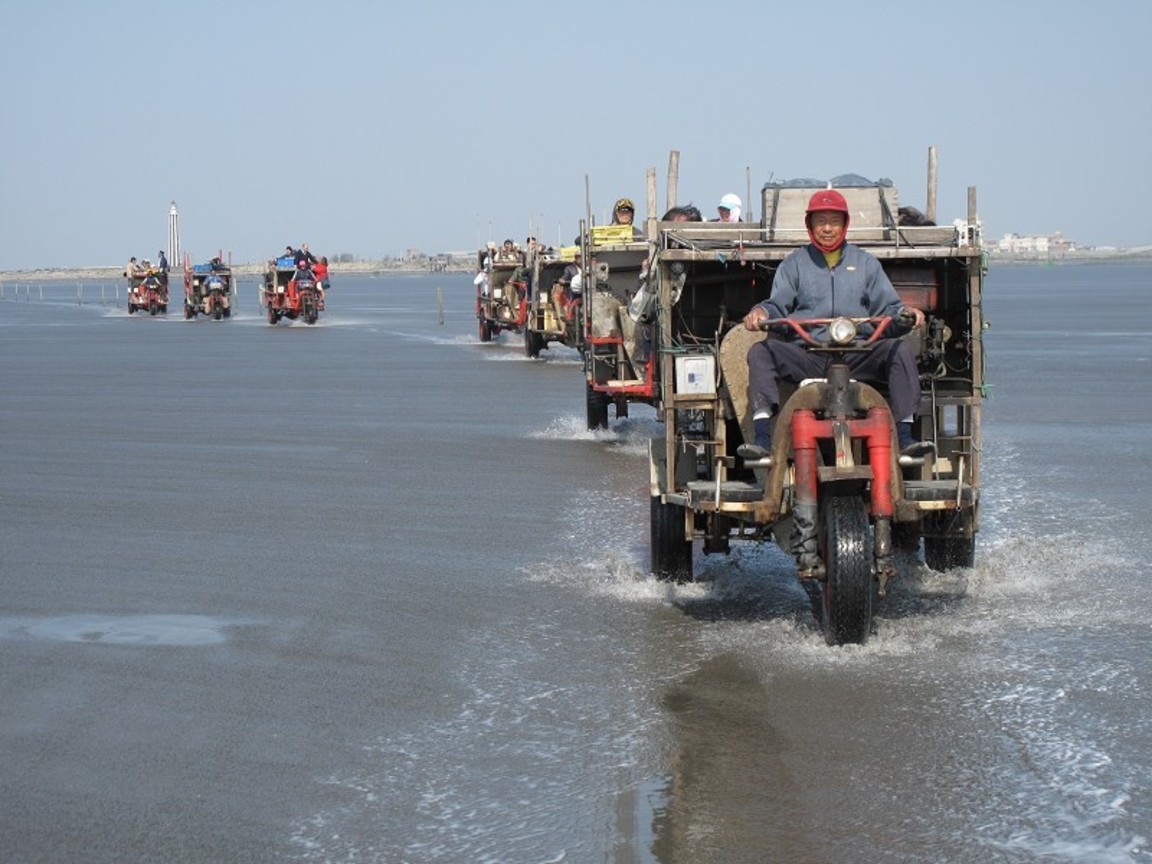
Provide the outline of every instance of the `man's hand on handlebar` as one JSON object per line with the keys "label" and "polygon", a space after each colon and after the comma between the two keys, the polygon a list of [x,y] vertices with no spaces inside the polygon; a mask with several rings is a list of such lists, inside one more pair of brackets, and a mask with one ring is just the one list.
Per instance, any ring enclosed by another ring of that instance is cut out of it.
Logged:
{"label": "man's hand on handlebar", "polygon": [[903,306],[897,315],[899,323],[910,328],[919,328],[925,323],[925,316],[923,311],[918,308],[910,306]]}
{"label": "man's hand on handlebar", "polygon": [[757,305],[752,308],[748,314],[744,317],[743,322],[746,329],[754,331],[761,330],[763,324],[769,320],[769,315],[763,307]]}

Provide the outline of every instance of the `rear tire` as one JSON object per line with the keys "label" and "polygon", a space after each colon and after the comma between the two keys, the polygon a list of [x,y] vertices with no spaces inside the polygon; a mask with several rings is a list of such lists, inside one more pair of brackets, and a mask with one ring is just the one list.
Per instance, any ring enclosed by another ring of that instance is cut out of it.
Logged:
{"label": "rear tire", "polygon": [[591,384],[586,382],[586,394],[587,426],[588,430],[607,429],[609,425],[608,416],[608,406],[609,400],[607,394],[594,390]]}
{"label": "rear tire", "polygon": [[278,320],[278,313],[270,303],[267,308],[267,320],[270,325],[275,325]]}
{"label": "rear tire", "polygon": [[894,522],[892,526],[892,540],[894,549],[914,553],[919,549],[920,541],[920,527],[918,522]]}
{"label": "rear tire", "polygon": [[685,509],[681,506],[662,502],[660,496],[651,496],[651,571],[656,578],[663,581],[689,582],[693,579],[692,562],[692,545],[685,532]]}
{"label": "rear tire", "polygon": [[873,585],[872,572],[873,547],[871,532],[864,501],[855,495],[830,496],[822,503],[820,534],[825,573],[823,592],[823,629],[828,645],[865,644],[871,629]]}
{"label": "rear tire", "polygon": [[478,323],[478,337],[481,342],[486,343],[491,342],[493,337],[493,330],[492,325],[488,320],[481,318]]}
{"label": "rear tire", "polygon": [[974,566],[975,560],[975,537],[924,537],[924,544],[925,562],[929,568],[938,572],[942,572],[956,568],[970,568]]}
{"label": "rear tire", "polygon": [[975,536],[971,529],[973,515],[971,511],[965,510],[952,513],[941,518],[926,522],[922,528],[924,544],[924,555],[927,566],[936,571],[941,572],[956,568],[972,568],[975,562]]}

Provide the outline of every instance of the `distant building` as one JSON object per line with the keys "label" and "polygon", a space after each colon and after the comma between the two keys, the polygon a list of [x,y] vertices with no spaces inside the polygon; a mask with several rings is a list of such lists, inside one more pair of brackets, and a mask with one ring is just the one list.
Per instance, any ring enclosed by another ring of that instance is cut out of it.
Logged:
{"label": "distant building", "polygon": [[1081,247],[1074,242],[1066,240],[1060,231],[1049,235],[1021,235],[1013,233],[1005,234],[994,247],[994,251],[1004,256],[1026,258],[1046,258],[1061,257],[1067,252],[1074,251]]}

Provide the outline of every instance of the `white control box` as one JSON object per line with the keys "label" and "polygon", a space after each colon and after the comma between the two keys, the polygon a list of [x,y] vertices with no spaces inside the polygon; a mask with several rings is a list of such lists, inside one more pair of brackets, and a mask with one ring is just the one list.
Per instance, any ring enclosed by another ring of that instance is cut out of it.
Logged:
{"label": "white control box", "polygon": [[684,355],[675,358],[676,390],[678,394],[693,394],[714,395],[716,386],[715,359],[712,355]]}

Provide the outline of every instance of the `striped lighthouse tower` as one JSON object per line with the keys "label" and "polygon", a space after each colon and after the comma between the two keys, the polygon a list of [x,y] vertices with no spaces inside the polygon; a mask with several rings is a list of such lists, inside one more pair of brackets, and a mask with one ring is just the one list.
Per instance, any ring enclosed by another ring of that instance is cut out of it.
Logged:
{"label": "striped lighthouse tower", "polygon": [[173,200],[170,207],[168,225],[168,259],[171,263],[170,266],[175,267],[180,266],[180,244],[179,215],[176,202]]}

